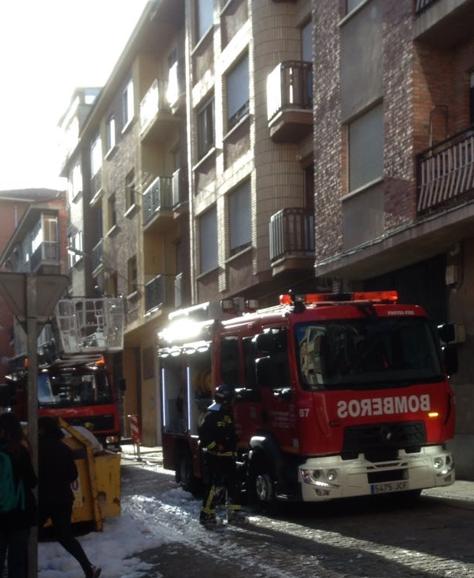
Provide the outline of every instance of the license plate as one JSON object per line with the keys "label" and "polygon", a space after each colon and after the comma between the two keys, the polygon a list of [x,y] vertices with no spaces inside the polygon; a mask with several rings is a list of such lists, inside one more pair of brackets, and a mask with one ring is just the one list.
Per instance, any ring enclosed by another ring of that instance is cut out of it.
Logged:
{"label": "license plate", "polygon": [[408,481],[394,481],[390,482],[376,483],[371,485],[371,494],[379,494],[386,493],[403,491],[408,489]]}

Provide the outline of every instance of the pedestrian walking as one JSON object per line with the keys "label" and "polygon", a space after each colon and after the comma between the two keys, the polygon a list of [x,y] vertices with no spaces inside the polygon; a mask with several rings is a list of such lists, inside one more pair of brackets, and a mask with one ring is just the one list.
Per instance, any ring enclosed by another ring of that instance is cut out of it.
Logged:
{"label": "pedestrian walking", "polygon": [[93,565],[89,560],[80,543],[73,534],[71,519],[74,498],[71,485],[79,477],[71,449],[62,442],[64,435],[56,419],[51,417],[41,417],[38,421],[39,445],[38,449],[39,471],[39,495],[38,499],[40,528],[50,518],[56,539],[80,564],[86,578],[98,578],[101,573],[101,569]]}
{"label": "pedestrian walking", "polygon": [[228,522],[233,523],[245,519],[241,512],[239,487],[238,483],[236,463],[237,438],[232,411],[232,404],[234,396],[234,388],[227,385],[221,385],[216,388],[214,396],[214,403],[209,407],[199,428],[199,437],[204,456],[205,465],[209,478],[209,486],[203,502],[200,514],[200,523],[209,529],[217,526],[216,506],[226,491],[228,499],[226,505]]}
{"label": "pedestrian walking", "polygon": [[3,576],[4,566],[7,561],[7,578],[27,578],[28,572],[28,545],[30,530],[36,520],[36,502],[32,491],[37,483],[37,479],[32,464],[30,455],[20,422],[13,413],[5,413],[0,415],[0,576]]}

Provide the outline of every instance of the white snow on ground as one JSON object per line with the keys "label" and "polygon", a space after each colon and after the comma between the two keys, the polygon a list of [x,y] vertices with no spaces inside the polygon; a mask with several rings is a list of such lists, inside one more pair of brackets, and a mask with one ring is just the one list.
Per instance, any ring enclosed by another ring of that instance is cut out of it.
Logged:
{"label": "white snow on ground", "polygon": [[[78,538],[92,563],[101,567],[104,578],[139,578],[150,567],[136,558],[133,554],[152,548],[169,541],[165,533],[158,531],[147,526],[146,519],[138,519],[125,511],[120,517],[106,520],[103,532],[94,532]],[[56,542],[39,543],[39,578],[83,578],[82,570],[76,561]]]}
{"label": "white snow on ground", "polygon": [[[200,503],[188,493],[176,488],[163,493],[159,498],[136,495],[122,499],[122,516],[105,521],[103,532],[93,532],[79,539],[92,563],[103,568],[101,578],[142,578],[151,567],[136,557],[138,553],[157,547],[165,543],[181,543],[212,555],[217,540],[219,544],[219,558],[223,557],[251,570],[254,578],[289,578],[288,574],[268,565],[266,560],[264,564],[249,553],[244,556],[241,548],[226,539],[224,535],[203,529],[198,522]],[[83,574],[77,562],[56,542],[41,542],[39,546],[39,578],[83,578]],[[160,574],[156,574],[156,578],[160,578]]]}

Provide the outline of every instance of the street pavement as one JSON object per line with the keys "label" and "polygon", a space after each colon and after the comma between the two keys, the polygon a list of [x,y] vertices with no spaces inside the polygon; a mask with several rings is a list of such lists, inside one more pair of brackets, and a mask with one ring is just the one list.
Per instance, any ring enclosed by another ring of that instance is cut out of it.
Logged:
{"label": "street pavement", "polygon": [[[166,510],[159,522],[182,535],[183,539],[138,554],[139,558],[151,565],[152,569],[142,578],[258,578],[474,578],[474,551],[472,545],[474,533],[474,482],[461,480],[448,487],[424,491],[421,499],[412,505],[397,504],[396,499],[343,500],[315,506],[311,504],[252,516],[250,528],[226,530],[223,534],[209,533],[200,528],[195,519],[199,504],[191,499],[194,515],[184,524]],[[162,448],[141,447],[140,460],[132,446],[122,446],[123,496],[135,493],[160,499],[175,486],[174,476],[162,469]]]}

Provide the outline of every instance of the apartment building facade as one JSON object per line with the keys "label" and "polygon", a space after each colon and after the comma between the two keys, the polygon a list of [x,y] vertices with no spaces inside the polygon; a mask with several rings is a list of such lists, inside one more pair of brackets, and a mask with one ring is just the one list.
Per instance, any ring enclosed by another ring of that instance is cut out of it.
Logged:
{"label": "apartment building facade", "polygon": [[[9,238],[4,240],[2,251],[0,255],[0,268],[10,272],[55,275],[67,272],[66,234],[68,218],[66,208],[65,192],[49,189],[17,190],[13,196],[5,194],[3,209],[11,209],[1,213],[5,218],[5,232],[10,232]],[[6,326],[11,328],[10,341],[4,351],[11,353],[4,361],[9,371],[18,366],[22,368],[27,351],[27,337],[23,327],[13,318],[13,314],[5,305],[0,309],[1,315],[5,318]],[[38,338],[39,351],[49,343],[53,336],[51,326],[46,326]]]}
{"label": "apartment building facade", "polygon": [[72,295],[124,297],[126,316],[123,351],[107,355],[115,381],[125,379],[126,387],[123,402],[123,430],[128,431],[127,414],[139,415],[144,443],[152,446],[159,441],[159,400],[156,346],[156,334],[171,308],[189,302],[189,262],[185,132],[184,81],[184,4],[169,0],[148,3],[123,52],[88,113],[79,126],[78,140],[66,160],[63,172],[69,183],[69,240]]}
{"label": "apartment building facade", "polygon": [[187,110],[192,297],[194,304],[216,299],[238,297],[258,299],[261,305],[275,303],[279,293],[294,288],[314,287],[313,261],[314,257],[314,207],[313,203],[311,1],[286,2],[235,0],[186,0],[187,72]]}
{"label": "apartment building facade", "polygon": [[331,278],[348,287],[398,289],[402,300],[422,303],[437,323],[449,321],[457,324],[459,371],[453,378],[458,410],[457,430],[454,446],[458,475],[474,476],[473,379],[472,353],[474,332],[472,283],[474,271],[474,203],[474,37],[472,30],[474,7],[472,0],[424,0],[410,1],[350,0],[343,2],[323,1],[313,3],[314,37],[314,116],[316,276]]}

